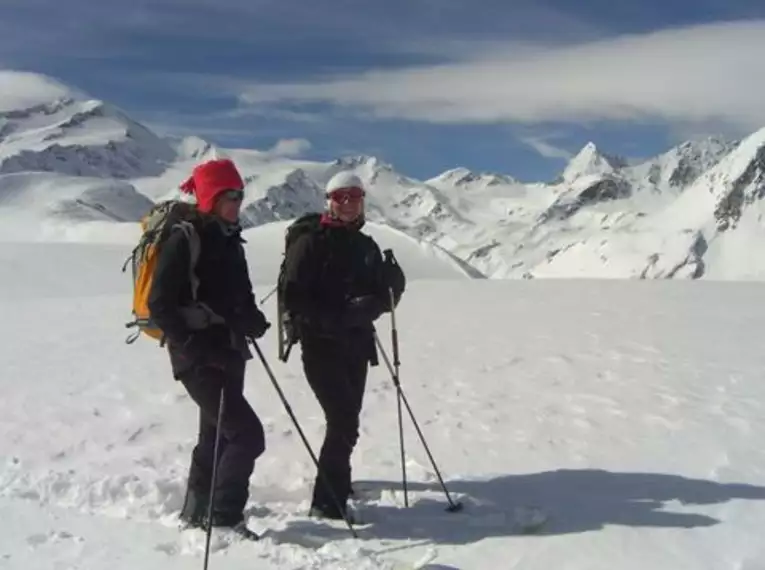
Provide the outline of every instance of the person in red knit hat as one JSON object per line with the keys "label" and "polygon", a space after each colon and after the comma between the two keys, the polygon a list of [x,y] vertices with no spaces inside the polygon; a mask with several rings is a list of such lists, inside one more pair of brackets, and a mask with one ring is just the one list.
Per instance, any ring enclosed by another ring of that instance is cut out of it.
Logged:
{"label": "person in red knit hat", "polygon": [[[239,220],[245,185],[234,163],[227,159],[209,161],[195,167],[191,176],[180,189],[197,197],[196,214],[190,220],[199,238],[200,249],[194,272],[198,281],[195,299],[192,293],[190,266],[190,241],[184,231],[173,231],[163,245],[158,260],[149,297],[149,306],[153,320],[164,333],[174,377],[181,382],[199,409],[199,429],[197,443],[192,453],[185,502],[179,518],[190,527],[228,527],[249,538],[258,537],[246,528],[243,511],[248,498],[250,477],[256,460],[266,449],[262,423],[243,395],[245,364],[252,357],[246,340],[263,337],[270,325],[257,306],[248,270]],[[223,403],[217,470],[211,521],[207,516],[210,499],[219,407]],[[200,307],[205,309],[206,319],[191,319],[192,310],[198,318]]]}
{"label": "person in red knit hat", "polygon": [[[205,213],[216,213],[231,223],[237,223],[239,214],[239,206],[243,197],[244,183],[234,163],[229,159],[217,159],[206,162],[195,167],[191,177],[180,186],[181,191],[196,196],[198,211]],[[226,199],[218,202],[218,198],[222,195]],[[217,203],[218,212],[214,212]]]}

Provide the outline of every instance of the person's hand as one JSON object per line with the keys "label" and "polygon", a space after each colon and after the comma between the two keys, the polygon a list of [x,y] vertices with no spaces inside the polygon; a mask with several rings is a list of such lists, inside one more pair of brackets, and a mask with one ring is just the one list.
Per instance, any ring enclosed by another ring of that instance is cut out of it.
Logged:
{"label": "person's hand", "polygon": [[392,290],[394,307],[397,306],[406,288],[406,278],[391,249],[387,249],[383,252],[384,258],[382,269],[384,284],[387,292]]}
{"label": "person's hand", "polygon": [[244,333],[246,337],[251,338],[258,339],[264,336],[271,326],[270,322],[268,322],[264,314],[260,311],[256,310],[252,317],[245,323],[245,328]]}
{"label": "person's hand", "polygon": [[262,312],[254,306],[249,311],[237,313],[231,318],[230,323],[231,328],[236,332],[248,338],[258,339],[264,335],[271,326]]}

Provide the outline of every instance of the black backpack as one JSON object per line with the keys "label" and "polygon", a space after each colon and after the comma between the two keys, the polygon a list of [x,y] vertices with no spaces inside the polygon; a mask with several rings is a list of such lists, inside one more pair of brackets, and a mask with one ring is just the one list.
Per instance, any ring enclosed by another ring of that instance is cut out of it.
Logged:
{"label": "black backpack", "polygon": [[279,359],[286,363],[291,349],[298,341],[298,333],[289,313],[285,308],[283,303],[284,293],[284,279],[286,262],[290,253],[290,248],[299,236],[314,232],[318,234],[321,229],[320,221],[322,213],[309,213],[301,216],[289,225],[286,231],[284,255],[280,267],[277,283],[277,315],[278,353]]}

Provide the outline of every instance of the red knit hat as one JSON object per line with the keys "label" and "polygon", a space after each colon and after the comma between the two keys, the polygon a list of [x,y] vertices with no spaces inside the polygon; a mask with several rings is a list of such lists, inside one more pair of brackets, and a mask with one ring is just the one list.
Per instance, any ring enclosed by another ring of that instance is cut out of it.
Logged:
{"label": "red knit hat", "polygon": [[195,167],[191,177],[180,186],[181,191],[196,196],[197,208],[201,211],[207,213],[212,211],[217,196],[227,190],[240,190],[244,189],[244,183],[234,163],[229,159],[218,159],[206,162]]}

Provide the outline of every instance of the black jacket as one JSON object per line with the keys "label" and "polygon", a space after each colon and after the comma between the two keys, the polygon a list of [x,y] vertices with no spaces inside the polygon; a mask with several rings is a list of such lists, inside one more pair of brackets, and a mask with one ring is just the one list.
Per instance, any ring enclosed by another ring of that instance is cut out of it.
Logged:
{"label": "black jacket", "polygon": [[314,337],[333,338],[341,342],[352,343],[364,348],[364,355],[374,362],[376,352],[374,348],[374,321],[391,308],[389,288],[393,288],[396,305],[400,299],[405,285],[404,273],[397,264],[385,263],[379,247],[373,238],[352,227],[338,226],[322,226],[315,231],[306,233],[296,238],[285,261],[284,276],[284,307],[293,319],[301,342]]}
{"label": "black jacket", "polygon": [[225,368],[232,358],[251,358],[245,339],[247,332],[265,323],[265,317],[257,307],[250,279],[240,230],[232,231],[211,216],[201,215],[194,223],[201,245],[195,273],[198,279],[197,301],[204,304],[224,320],[224,324],[210,324],[199,331],[191,327],[183,311],[193,304],[189,266],[190,262],[190,249],[188,238],[180,231],[173,231],[161,247],[148,302],[151,317],[164,334],[170,354],[174,375],[177,379],[193,366],[204,365]]}

